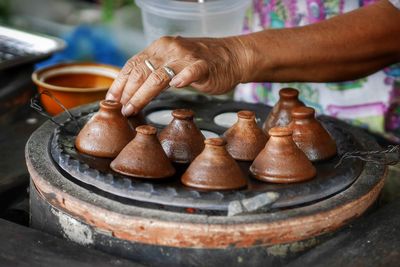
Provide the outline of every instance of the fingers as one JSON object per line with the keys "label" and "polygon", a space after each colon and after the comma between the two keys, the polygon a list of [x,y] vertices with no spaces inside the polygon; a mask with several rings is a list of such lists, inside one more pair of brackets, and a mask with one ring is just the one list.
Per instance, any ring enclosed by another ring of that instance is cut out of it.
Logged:
{"label": "fingers", "polygon": [[129,60],[127,62],[121,70],[108,91],[106,96],[106,100],[109,100],[120,101],[122,96],[123,91],[130,75],[133,68],[140,64],[144,59],[147,56],[143,53],[142,53],[133,57]]}
{"label": "fingers", "polygon": [[120,101],[124,106],[129,100],[135,93],[151,74],[151,71],[145,63],[140,63],[140,64],[133,68],[130,74],[123,90],[122,96]]}
{"label": "fingers", "polygon": [[160,68],[155,71],[151,73],[147,79],[141,86],[127,103],[123,106],[122,113],[126,116],[134,115],[136,114],[155,97],[168,86],[170,79],[169,77],[163,68]]}
{"label": "fingers", "polygon": [[202,81],[207,79],[209,74],[208,63],[204,60],[197,60],[192,64],[188,65],[173,78],[169,84],[171,86],[178,88],[184,87],[189,85],[192,83],[196,82],[198,83]]}

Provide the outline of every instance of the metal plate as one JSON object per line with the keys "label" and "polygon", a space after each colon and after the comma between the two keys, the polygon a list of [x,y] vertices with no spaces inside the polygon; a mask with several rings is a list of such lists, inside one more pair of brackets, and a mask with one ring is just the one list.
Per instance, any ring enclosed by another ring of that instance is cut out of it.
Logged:
{"label": "metal plate", "polygon": [[[185,169],[178,169],[177,175],[167,180],[153,181],[132,178],[115,173],[109,167],[110,159],[101,159],[79,153],[74,146],[75,138],[78,130],[73,120],[67,120],[62,126],[56,128],[52,139],[50,152],[54,160],[58,165],[68,176],[85,184],[96,188],[115,196],[141,202],[181,208],[194,208],[204,210],[226,211],[230,202],[253,197],[261,193],[273,191],[279,193],[280,197],[276,202],[272,204],[271,208],[287,208],[320,200],[333,195],[345,189],[355,181],[361,172],[364,165],[361,161],[354,159],[348,160],[337,168],[334,167],[339,160],[338,156],[328,161],[316,163],[317,174],[316,178],[302,183],[290,184],[274,184],[261,182],[251,177],[248,171],[249,163],[239,162],[240,166],[248,175],[248,187],[242,190],[228,191],[201,191],[186,187],[180,182],[180,176]],[[221,101],[199,96],[180,97],[172,96],[167,94],[153,101],[144,111],[145,116],[156,110],[182,108],[192,108],[196,114],[196,123],[199,128],[221,134],[227,129],[215,124],[213,120],[215,116],[224,112],[234,112],[245,109],[255,111],[259,122],[263,121],[270,109],[264,105],[227,101]],[[333,118],[325,117],[319,117],[320,121],[336,140],[339,154],[359,149],[356,139],[343,125]],[[85,123],[95,110],[89,112],[77,114],[80,126]],[[162,128],[159,124],[154,126]]]}

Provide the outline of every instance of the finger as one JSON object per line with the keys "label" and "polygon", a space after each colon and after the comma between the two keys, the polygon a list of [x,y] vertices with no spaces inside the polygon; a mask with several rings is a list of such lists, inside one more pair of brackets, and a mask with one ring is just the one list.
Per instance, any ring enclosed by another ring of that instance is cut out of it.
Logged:
{"label": "finger", "polygon": [[122,113],[126,116],[134,115],[136,114],[155,97],[164,90],[168,86],[170,79],[166,72],[165,72],[163,68],[160,68],[153,72],[152,72],[148,78],[136,92],[132,97],[127,104],[123,106]]}
{"label": "finger", "polygon": [[207,62],[204,60],[198,60],[195,62],[187,66],[174,77],[169,84],[171,86],[178,88],[184,87],[190,85],[191,83],[198,82],[196,83],[206,80],[209,76],[209,70]]}
{"label": "finger", "polygon": [[120,102],[121,102],[124,106],[139,88],[147,79],[151,73],[152,72],[144,62],[142,62],[132,69],[130,74],[125,85]]}
{"label": "finger", "polygon": [[143,62],[143,61],[146,56],[144,53],[139,53],[141,54],[136,55],[127,61],[110,87],[108,91],[106,96],[106,100],[109,100],[120,101],[122,94],[124,88],[130,74],[131,70],[141,62]]}

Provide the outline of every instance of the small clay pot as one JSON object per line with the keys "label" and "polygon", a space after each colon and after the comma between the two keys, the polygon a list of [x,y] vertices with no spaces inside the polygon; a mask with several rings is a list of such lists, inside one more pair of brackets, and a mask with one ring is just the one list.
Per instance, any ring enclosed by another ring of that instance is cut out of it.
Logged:
{"label": "small clay pot", "polygon": [[225,147],[226,142],[221,138],[210,138],[205,140],[205,148],[201,153],[190,165],[181,178],[182,183],[187,186],[201,189],[214,190],[227,190],[238,189],[246,186],[247,182],[245,177],[237,163],[229,154],[226,150]]}
{"label": "small clay pot", "polygon": [[122,106],[119,102],[107,100],[100,101],[100,110],[90,119],[79,133],[76,139],[75,144],[77,150],[85,154],[86,154],[98,157],[112,158],[116,157],[119,153],[132,139],[135,135],[135,130],[130,125],[126,117],[122,115],[121,110]]}
{"label": "small clay pot", "polygon": [[198,129],[193,120],[194,116],[194,111],[187,109],[177,109],[172,112],[173,120],[160,132],[159,137],[160,142],[165,152],[170,159],[172,161],[176,163],[190,163],[199,155],[204,148],[204,142],[205,138],[199,129]]}
{"label": "small clay pot", "polygon": [[163,149],[156,136],[157,130],[155,127],[148,125],[143,125],[136,128],[136,136],[121,152],[110,164],[111,169],[117,172],[128,176],[144,178],[164,178],[169,177],[175,174],[175,170]]}
{"label": "small clay pot", "polygon": [[263,125],[263,131],[269,138],[268,134],[269,130],[273,127],[280,126],[287,126],[291,121],[291,112],[293,108],[301,106],[305,104],[298,99],[299,91],[295,89],[291,88],[284,88],[279,91],[279,100],[274,106],[270,113],[268,115]]}
{"label": "small clay pot", "polygon": [[332,157],[336,155],[336,143],[329,134],[315,117],[315,109],[308,107],[297,107],[292,110],[292,122],[290,123],[290,127],[293,132],[292,138],[297,145],[307,156],[311,161],[318,161],[327,159]]}
{"label": "small clay pot", "polygon": [[223,136],[227,143],[226,149],[233,158],[237,160],[248,161],[253,161],[259,153],[264,147],[267,141],[267,137],[259,127],[256,123],[255,118],[255,113],[251,111],[244,110],[237,113],[238,119],[236,123],[230,128],[225,132]]}
{"label": "small clay pot", "polygon": [[316,170],[315,168],[305,154],[297,146],[292,139],[292,130],[288,127],[274,127],[269,132],[270,138],[265,147],[256,158],[250,168],[250,171],[255,178],[263,181],[275,183],[288,183],[301,182],[313,178],[316,174]]}

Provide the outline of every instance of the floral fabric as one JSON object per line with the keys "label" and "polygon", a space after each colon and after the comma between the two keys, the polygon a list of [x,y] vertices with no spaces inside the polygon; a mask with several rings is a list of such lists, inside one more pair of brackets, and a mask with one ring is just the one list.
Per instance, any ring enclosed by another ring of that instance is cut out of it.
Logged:
{"label": "floral fabric", "polygon": [[[281,88],[290,86],[299,89],[302,101],[316,109],[317,113],[324,114],[346,120],[353,124],[367,128],[374,132],[382,133],[389,132],[400,137],[400,64],[396,64],[367,77],[358,80],[336,83],[258,83],[242,84],[238,86],[235,92],[235,99],[240,101],[257,102],[274,105],[278,99],[278,92]],[[263,29],[293,27],[314,23],[358,8],[376,2],[372,0],[257,0],[253,0],[253,4],[246,17],[244,32],[250,32],[259,31]]]}

